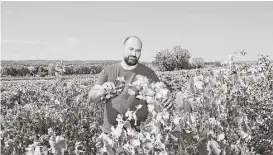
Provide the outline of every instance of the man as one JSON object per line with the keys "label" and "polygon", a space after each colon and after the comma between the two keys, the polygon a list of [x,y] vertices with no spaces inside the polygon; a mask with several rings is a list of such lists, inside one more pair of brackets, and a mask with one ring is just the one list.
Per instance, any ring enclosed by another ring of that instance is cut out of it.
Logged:
{"label": "man", "polygon": [[[142,64],[139,61],[141,54],[142,47],[142,43],[140,39],[136,36],[132,36],[125,39],[124,44],[124,57],[121,63],[114,64],[105,68],[100,74],[97,81],[95,86],[90,90],[89,95],[90,100],[94,102],[98,102],[104,94],[106,89],[107,90],[115,89],[118,85],[115,85],[114,83],[118,77],[124,77],[125,81],[131,83],[134,79],[135,75],[139,74],[145,76],[154,82],[158,82],[159,79],[153,70]],[[147,105],[143,100],[136,99],[134,95],[129,95],[128,92],[129,87],[130,86],[126,85],[121,94],[113,99],[106,103],[104,111],[103,132],[107,134],[107,133],[111,132],[111,126],[117,124],[116,120],[117,114],[125,114],[128,109],[135,110],[135,106],[140,104],[143,105],[141,109],[138,110],[136,114],[138,119],[138,125],[141,122],[146,120],[148,113]],[[170,108],[172,106],[171,99],[166,98],[162,101],[166,108]],[[138,91],[134,88],[130,88],[136,91]]]}

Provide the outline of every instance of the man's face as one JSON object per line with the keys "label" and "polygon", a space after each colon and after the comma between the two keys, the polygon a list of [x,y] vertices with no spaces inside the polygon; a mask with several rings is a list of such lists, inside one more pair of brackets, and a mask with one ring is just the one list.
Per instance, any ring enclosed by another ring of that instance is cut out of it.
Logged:
{"label": "man's face", "polygon": [[142,44],[139,39],[132,37],[133,38],[129,38],[126,42],[124,46],[124,60],[127,65],[132,66],[136,65],[138,62],[141,55],[142,45]]}

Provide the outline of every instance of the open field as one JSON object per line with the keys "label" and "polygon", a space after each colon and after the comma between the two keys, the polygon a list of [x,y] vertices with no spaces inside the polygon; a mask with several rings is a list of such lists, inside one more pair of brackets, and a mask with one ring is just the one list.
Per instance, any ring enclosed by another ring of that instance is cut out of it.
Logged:
{"label": "open field", "polygon": [[[22,76],[20,77],[1,77],[1,81],[3,82],[7,82],[24,81],[29,81],[27,80],[34,81],[39,80],[39,81],[43,80],[41,81],[53,80],[57,80],[56,76],[52,76],[40,77],[32,77]],[[65,75],[61,77],[65,80],[71,79],[75,79],[79,78],[86,79],[96,77],[99,75],[97,74],[91,74],[93,75],[87,74],[82,74],[78,75]]]}
{"label": "open field", "polygon": [[[232,155],[241,154],[273,154],[273,139],[272,135],[273,117],[272,64],[251,67],[251,66],[246,67],[238,66],[236,73],[230,72],[229,67],[186,70],[167,72],[156,72],[159,77],[167,86],[171,92],[171,96],[175,98],[174,103],[175,105],[172,111],[172,116],[168,122],[174,125],[170,133],[179,139],[169,139],[165,142],[168,154],[220,154],[219,152]],[[88,92],[93,86],[97,76],[90,77],[90,75],[78,75],[76,76],[65,76],[63,81],[54,80],[54,77],[49,77],[33,80],[21,78],[13,79],[9,82],[3,78],[1,83],[1,154],[6,155],[20,155],[26,153],[26,148],[31,149],[39,149],[47,154],[52,154],[53,149],[58,150],[64,148],[64,141],[52,139],[52,132],[56,136],[62,136],[66,141],[67,146],[66,153],[71,154],[98,154],[98,150],[95,146],[95,140],[101,134],[102,116],[104,103],[93,103],[88,101]],[[54,148],[52,145],[52,140],[54,140]],[[180,121],[176,123],[178,117]]]}

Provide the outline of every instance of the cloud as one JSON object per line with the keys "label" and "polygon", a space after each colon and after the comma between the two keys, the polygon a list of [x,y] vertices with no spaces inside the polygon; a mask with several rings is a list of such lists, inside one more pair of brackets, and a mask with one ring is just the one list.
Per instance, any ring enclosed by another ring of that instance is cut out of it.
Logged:
{"label": "cloud", "polygon": [[22,44],[30,44],[41,45],[46,44],[44,42],[36,40],[2,40],[2,44],[12,44],[16,43],[19,44],[17,43]]}
{"label": "cloud", "polygon": [[12,10],[8,9],[4,9],[3,12],[4,16],[6,14],[12,14],[14,12]]}
{"label": "cloud", "polygon": [[66,40],[69,44],[75,44],[80,42],[80,39],[75,37],[67,37]]}
{"label": "cloud", "polygon": [[20,43],[31,44],[44,44],[44,42],[40,41],[34,41],[26,40],[28,41],[23,41]]}
{"label": "cloud", "polygon": [[1,43],[3,44],[16,43],[17,43],[17,40],[2,40]]}

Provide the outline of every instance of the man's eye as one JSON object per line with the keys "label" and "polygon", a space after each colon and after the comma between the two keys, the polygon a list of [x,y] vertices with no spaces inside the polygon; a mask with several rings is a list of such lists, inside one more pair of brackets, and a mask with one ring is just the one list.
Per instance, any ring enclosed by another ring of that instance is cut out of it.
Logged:
{"label": "man's eye", "polygon": [[129,50],[133,50],[133,48],[129,48]]}
{"label": "man's eye", "polygon": [[136,52],[141,52],[141,50],[136,50]]}

